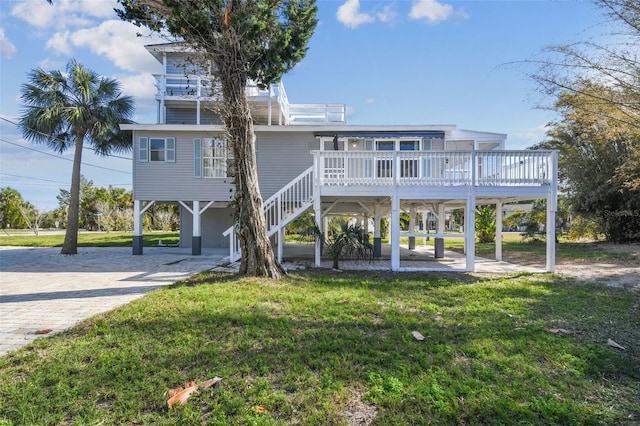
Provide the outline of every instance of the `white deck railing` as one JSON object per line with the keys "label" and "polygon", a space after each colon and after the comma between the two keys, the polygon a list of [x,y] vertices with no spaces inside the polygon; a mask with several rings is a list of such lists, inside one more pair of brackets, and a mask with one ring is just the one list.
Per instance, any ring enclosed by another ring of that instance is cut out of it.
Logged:
{"label": "white deck railing", "polygon": [[314,151],[314,161],[320,185],[373,186],[460,186],[464,185],[487,186],[531,186],[550,185],[555,175],[552,171],[554,153],[550,151],[477,151],[473,152],[455,151]]}
{"label": "white deck railing", "polygon": [[[312,205],[314,192],[313,175],[313,167],[311,167],[299,175],[283,188],[264,201],[264,206],[267,228],[267,233],[269,237],[273,235],[285,226],[295,219]],[[234,262],[240,258],[240,249],[237,237],[232,226],[222,234],[230,238],[230,262]]]}
{"label": "white deck railing", "polygon": [[[269,89],[263,89],[253,82],[248,82],[246,89],[247,97],[259,100],[263,99],[266,104],[270,99],[275,101],[279,106],[285,125],[307,125],[330,124],[346,124],[346,105],[342,104],[290,104],[284,86],[282,82],[274,84]],[[154,74],[157,90],[156,99],[171,100],[195,100],[199,99],[220,100],[221,94],[220,86],[210,77],[191,75]]]}

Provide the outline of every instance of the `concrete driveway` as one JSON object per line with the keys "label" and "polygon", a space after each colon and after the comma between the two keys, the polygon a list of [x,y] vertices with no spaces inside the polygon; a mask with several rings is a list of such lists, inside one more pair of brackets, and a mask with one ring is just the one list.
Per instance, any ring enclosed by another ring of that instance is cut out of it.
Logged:
{"label": "concrete driveway", "polygon": [[91,316],[108,311],[142,296],[148,292],[200,272],[220,265],[224,257],[228,256],[228,249],[203,249],[202,256],[193,256],[190,249],[162,247],[145,248],[143,256],[133,256],[129,247],[103,248],[80,248],[76,256],[62,256],[59,248],[0,247],[0,356],[25,345],[37,338],[62,331]]}

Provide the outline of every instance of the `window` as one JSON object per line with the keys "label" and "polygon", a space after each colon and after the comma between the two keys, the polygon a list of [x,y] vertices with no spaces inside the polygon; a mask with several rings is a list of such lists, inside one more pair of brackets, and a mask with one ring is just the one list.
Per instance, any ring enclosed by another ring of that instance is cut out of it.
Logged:
{"label": "window", "polygon": [[212,138],[207,138],[203,139],[194,139],[194,173],[195,177],[213,178],[222,177],[227,177],[229,156],[227,143],[224,139]]}
{"label": "window", "polygon": [[140,162],[145,162],[149,161],[156,162],[175,162],[175,138],[153,138],[141,137],[139,140],[139,153],[138,158]]}

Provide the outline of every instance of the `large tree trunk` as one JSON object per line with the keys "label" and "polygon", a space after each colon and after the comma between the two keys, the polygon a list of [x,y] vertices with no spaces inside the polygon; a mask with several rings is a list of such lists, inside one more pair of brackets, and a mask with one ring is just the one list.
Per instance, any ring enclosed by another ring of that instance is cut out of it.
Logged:
{"label": "large tree trunk", "polygon": [[232,34],[233,30],[228,28],[225,40],[227,49],[224,62],[218,63],[223,95],[223,105],[222,112],[228,135],[228,141],[232,146],[234,166],[233,173],[235,184],[234,208],[235,206],[234,221],[235,231],[240,243],[241,255],[240,273],[245,275],[278,278],[285,274],[283,269],[275,257],[267,232],[263,203],[259,188],[257,165],[255,151],[255,137],[251,115],[245,92],[247,80],[236,39]]}
{"label": "large tree trunk", "polygon": [[64,255],[73,255],[77,254],[78,239],[79,217],[80,180],[81,163],[84,135],[78,135],[76,139],[73,165],[69,203],[65,237],[61,252]]}

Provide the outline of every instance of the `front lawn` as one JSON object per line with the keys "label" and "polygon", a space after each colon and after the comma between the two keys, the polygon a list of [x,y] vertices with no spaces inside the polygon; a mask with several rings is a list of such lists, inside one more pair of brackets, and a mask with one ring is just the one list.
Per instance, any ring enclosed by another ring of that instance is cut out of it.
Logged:
{"label": "front lawn", "polygon": [[[132,246],[133,236],[132,232],[80,232],[78,235],[78,247],[128,247]],[[0,236],[0,246],[48,247],[62,247],[65,235],[62,231],[54,234],[43,233],[37,236],[33,234],[4,235]],[[165,243],[174,243],[179,241],[179,232],[152,232],[143,234],[143,243],[145,247],[157,246],[160,239]]]}
{"label": "front lawn", "polygon": [[[282,280],[242,279],[232,275],[205,273],[154,292],[108,314],[98,316],[61,335],[40,339],[25,348],[0,359],[0,424],[69,424],[226,425],[461,424],[636,425],[640,421],[640,294],[619,289],[576,284],[553,275],[518,274],[485,280],[464,274],[343,273],[315,271],[292,274]],[[168,410],[167,391],[191,380],[200,382],[217,376],[223,377],[219,390],[205,389],[193,395],[186,405]],[[608,338],[625,347],[626,351],[607,346]],[[421,342],[411,335],[414,330],[426,338]]]}

